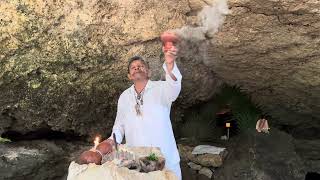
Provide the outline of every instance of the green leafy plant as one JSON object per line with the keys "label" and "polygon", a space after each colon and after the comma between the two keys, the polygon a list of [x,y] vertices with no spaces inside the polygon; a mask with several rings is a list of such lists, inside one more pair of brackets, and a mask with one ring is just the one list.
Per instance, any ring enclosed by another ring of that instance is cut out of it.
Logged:
{"label": "green leafy plant", "polygon": [[0,143],[11,142],[11,140],[9,139],[0,137]]}
{"label": "green leafy plant", "polygon": [[246,111],[242,112],[239,112],[234,114],[235,119],[236,119],[239,131],[244,131],[252,129],[256,128],[255,127],[255,125],[257,121],[261,115],[252,111]]}
{"label": "green leafy plant", "polygon": [[158,158],[155,153],[151,153],[148,157],[147,155],[147,160],[154,161],[158,161]]}
{"label": "green leafy plant", "polygon": [[238,131],[242,132],[250,129],[254,129],[255,127],[256,122],[262,115],[261,106],[257,104],[253,103],[251,97],[246,94],[242,91],[240,87],[234,86],[231,87],[226,85],[222,88],[221,93],[219,93],[215,98],[216,102],[221,106],[227,106],[231,109],[233,117],[236,121],[238,127]]}
{"label": "green leafy plant", "polygon": [[[184,121],[179,130],[180,136],[195,144],[199,142],[208,141],[214,140],[216,138],[220,138],[220,136],[225,134],[225,128],[218,128],[217,126],[222,127],[224,123],[229,122],[233,123],[231,130],[232,133],[240,133],[252,129],[254,129],[257,121],[262,115],[261,106],[253,102],[250,96],[245,93],[240,87],[224,85],[221,89],[210,101],[191,108],[188,110],[184,117]],[[228,115],[221,118],[217,116],[217,113],[224,112],[231,115]]]}

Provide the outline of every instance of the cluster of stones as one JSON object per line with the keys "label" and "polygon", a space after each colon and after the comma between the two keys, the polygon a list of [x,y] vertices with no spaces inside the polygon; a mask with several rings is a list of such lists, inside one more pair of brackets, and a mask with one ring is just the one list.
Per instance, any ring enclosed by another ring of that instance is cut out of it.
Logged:
{"label": "cluster of stones", "polygon": [[215,170],[223,164],[223,161],[227,154],[227,152],[226,148],[218,147],[207,145],[201,145],[194,147],[179,144],[178,146],[179,148],[180,156],[182,160],[187,162],[188,166],[199,173],[204,175],[211,179],[213,176]]}

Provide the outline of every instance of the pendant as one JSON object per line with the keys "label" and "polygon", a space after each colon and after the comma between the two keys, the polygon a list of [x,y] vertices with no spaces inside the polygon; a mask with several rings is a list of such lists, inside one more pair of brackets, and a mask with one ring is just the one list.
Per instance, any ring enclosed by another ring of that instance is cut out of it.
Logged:
{"label": "pendant", "polygon": [[142,113],[140,109],[140,105],[138,103],[135,105],[135,109],[138,116],[141,116],[142,114]]}

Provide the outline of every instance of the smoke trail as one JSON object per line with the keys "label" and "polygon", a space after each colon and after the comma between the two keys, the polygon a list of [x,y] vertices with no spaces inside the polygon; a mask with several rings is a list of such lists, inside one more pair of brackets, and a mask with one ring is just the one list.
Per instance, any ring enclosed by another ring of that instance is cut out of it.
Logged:
{"label": "smoke trail", "polygon": [[[198,27],[186,26],[181,27],[183,28],[170,30],[171,32],[175,32],[179,37],[180,41],[176,44],[179,50],[178,56],[181,61],[188,64],[187,67],[193,67],[197,66],[198,68],[204,69],[203,65],[206,64],[211,61],[211,57],[208,56],[208,50],[211,46],[213,42],[213,35],[219,30],[220,26],[224,23],[225,17],[229,12],[227,0],[212,0],[211,4],[202,8],[202,10],[197,14],[198,22]],[[203,82],[208,82],[208,85],[212,88],[213,92],[214,86],[218,87],[221,83],[210,76],[206,76],[206,72],[202,72],[204,73],[198,77],[201,77]],[[185,71],[190,75],[197,75],[200,73],[192,73],[192,68],[186,68]],[[161,70],[159,71],[153,70],[152,74],[161,74]],[[156,77],[153,79],[164,79],[164,75],[162,73],[162,77]],[[155,60],[149,60],[149,62],[158,62]],[[150,66],[158,66],[152,64]],[[156,69],[155,67],[150,69]],[[202,65],[198,66],[200,63]]]}
{"label": "smoke trail", "polygon": [[178,55],[179,61],[183,63],[185,68],[181,68],[186,78],[192,79],[195,81],[186,81],[184,84],[185,87],[197,87],[189,94],[186,96],[192,96],[196,99],[200,100],[203,99],[207,99],[213,95],[214,93],[218,91],[223,83],[221,79],[213,72],[206,66],[214,60],[209,53],[213,45],[214,41],[214,35],[219,29],[224,22],[226,16],[229,12],[227,0],[214,0],[210,6],[206,6],[197,14],[198,22],[196,27],[189,26],[185,26],[179,29],[171,30],[178,35],[180,40],[177,44],[179,51]]}
{"label": "smoke trail", "polygon": [[206,6],[199,12],[197,16],[200,22],[199,27],[197,27],[185,26],[179,29],[174,30],[182,39],[192,41],[200,41],[204,40],[208,38],[212,38],[215,33],[219,30],[219,28],[223,23],[225,19],[225,17],[229,12],[228,6],[227,4],[227,0],[213,0],[212,4],[210,6]]}
{"label": "smoke trail", "polygon": [[193,65],[198,64],[203,64],[208,65],[212,60],[212,56],[208,53],[214,42],[214,35],[219,29],[224,22],[226,15],[230,12],[227,4],[227,0],[213,0],[211,5],[205,6],[197,15],[199,22],[197,27],[185,26],[179,29],[171,30],[174,32],[180,37],[180,41],[177,45],[179,49],[179,55],[180,59],[186,62],[193,62]]}

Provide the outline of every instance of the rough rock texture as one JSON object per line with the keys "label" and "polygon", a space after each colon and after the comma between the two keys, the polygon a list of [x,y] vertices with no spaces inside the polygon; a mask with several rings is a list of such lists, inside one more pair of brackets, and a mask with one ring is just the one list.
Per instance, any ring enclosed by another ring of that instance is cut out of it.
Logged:
{"label": "rough rock texture", "polygon": [[181,159],[185,161],[191,161],[195,163],[199,164],[203,166],[212,167],[218,167],[222,166],[223,162],[224,159],[227,154],[227,152],[226,150],[222,151],[218,154],[206,154],[196,155],[192,154],[194,147],[189,146],[180,144],[179,143],[178,147]]}
{"label": "rough rock texture", "polygon": [[277,119],[274,123],[280,124],[286,127],[295,137],[304,138],[316,139],[320,137],[319,131],[320,127],[320,53],[318,49],[320,42],[320,13],[319,15],[320,2],[311,0],[231,0],[229,2],[231,8],[232,14],[228,16],[225,23],[220,32],[216,34],[215,45],[209,50],[210,58],[206,61],[206,65],[226,82],[242,86],[244,90],[253,96],[255,101],[262,105],[265,111],[268,112]]}
{"label": "rough rock texture", "polygon": [[[196,14],[210,1],[204,0],[161,1],[155,0],[148,1],[134,0],[94,0],[90,1],[80,0],[71,1],[29,0],[2,0],[0,6],[0,134],[7,131],[13,131],[24,133],[41,129],[50,129],[55,131],[70,132],[81,135],[94,135],[98,133],[108,136],[114,120],[116,104],[120,93],[130,84],[126,79],[127,58],[136,54],[144,55],[148,60],[152,69],[154,79],[159,79],[162,75],[161,66],[163,59],[159,37],[160,33],[169,29],[179,28],[187,24],[197,26]],[[221,81],[241,86],[243,90],[251,94],[255,101],[262,105],[265,111],[273,116],[275,120],[269,124],[275,124],[299,139],[308,139],[307,144],[313,144],[320,136],[320,80],[319,76],[320,70],[319,52],[320,1],[310,0],[228,0],[231,11],[221,29],[212,39],[207,39],[205,49],[188,43],[181,51],[181,56],[177,61],[184,77],[183,82],[183,90],[179,99],[175,114],[182,109],[210,99],[219,88]],[[315,161],[308,156],[311,165]],[[306,151],[301,146],[300,151]],[[202,56],[190,56],[202,54]]]}
{"label": "rough rock texture", "polygon": [[211,179],[211,178],[213,174],[213,173],[209,168],[203,167],[199,172],[199,174],[202,174],[206,176],[210,179]]}
{"label": "rough rock texture", "polygon": [[67,172],[68,164],[70,162],[69,155],[74,149],[71,145],[71,143],[65,143],[61,144],[42,140],[36,140],[38,141],[33,141],[5,144],[0,144],[0,180],[9,180],[13,179],[18,180],[30,179],[37,180],[61,180],[65,176]]}
{"label": "rough rock texture", "polygon": [[225,148],[218,147],[209,145],[199,145],[197,146],[193,149],[192,154],[196,155],[209,154],[219,155],[221,152],[221,154],[225,152],[226,151]]}
{"label": "rough rock texture", "polygon": [[[159,170],[146,173],[140,172],[133,170],[129,169],[121,164],[121,158],[117,157],[111,161],[107,161],[101,165],[97,165],[93,163],[87,165],[87,164],[80,165],[72,161],[69,167],[67,180],[85,180],[89,179],[104,180],[148,180],[152,179],[157,180],[178,180],[177,176],[171,171],[167,169]],[[149,147],[128,147],[124,145],[119,145],[119,152],[128,152],[134,154],[135,158],[133,159],[138,159],[142,157],[146,157],[150,155],[151,152],[156,154],[156,157],[163,158],[163,154],[161,152],[159,148]]]}
{"label": "rough rock texture", "polygon": [[309,172],[320,172],[320,140],[305,140],[299,139],[301,140],[295,140],[293,141],[295,148],[295,150],[299,156],[303,158],[305,166],[306,166]]}
{"label": "rough rock texture", "polygon": [[258,179],[269,180],[302,180],[310,169],[305,166],[304,161],[299,155],[295,147],[294,140],[291,135],[285,133],[274,129],[270,134],[258,133],[256,131],[248,132],[231,140],[232,147],[228,147],[228,149],[232,149],[221,168],[216,169],[214,180],[254,180]]}
{"label": "rough rock texture", "polygon": [[[76,176],[68,177],[68,180],[85,180],[89,179],[104,180],[148,180],[152,179],[157,180],[176,180],[178,179],[173,172],[167,170],[161,171],[155,171],[147,173],[140,173],[136,171],[123,167],[120,168],[115,165],[110,163],[106,163],[102,165],[88,164],[90,165],[80,165],[73,162],[72,162],[69,167],[69,172],[72,171],[76,171],[81,172]],[[83,167],[83,166],[87,166],[88,167]]]}
{"label": "rough rock texture", "polygon": [[182,179],[185,180],[208,180],[210,179],[206,176],[202,174],[199,174],[198,171],[192,169],[188,166],[186,162],[182,161],[181,161],[180,165],[181,167],[182,175]]}
{"label": "rough rock texture", "polygon": [[[159,34],[165,30],[179,28],[187,24],[196,25],[196,15],[207,2],[198,0],[182,1],[140,1],[136,0],[124,1],[109,0],[99,1],[32,1],[2,1],[0,8],[1,14],[0,35],[0,100],[0,132],[11,130],[24,133],[42,128],[49,128],[60,131],[74,131],[79,134],[93,134],[99,132],[108,132],[113,122],[117,97],[130,84],[126,79],[126,59],[135,54],[141,54],[149,59],[155,79],[161,78],[161,65],[163,60],[160,49]],[[222,28],[208,48],[208,57],[202,60],[195,57],[186,57],[182,54],[179,62],[184,78],[183,91],[178,103],[184,107],[209,99],[213,95],[220,83],[217,76],[228,83],[240,85],[256,99],[266,110],[276,117],[279,124],[283,125],[299,137],[304,130],[315,131],[320,127],[320,94],[320,81],[317,74],[320,72],[318,47],[319,43],[319,1],[283,0],[279,1],[269,0],[229,0],[231,12]],[[198,49],[189,47],[196,54]],[[314,138],[313,133],[307,138]]]}
{"label": "rough rock texture", "polygon": [[188,162],[190,163],[187,163],[190,168],[194,170],[200,170],[201,169],[201,165],[196,164],[192,162]]}
{"label": "rough rock texture", "polygon": [[[145,56],[148,60],[153,71],[153,79],[160,79],[163,72],[161,67],[163,60],[159,38],[160,33],[171,28],[178,28],[187,23],[188,18],[186,14],[191,11],[187,1],[140,1],[136,0],[124,1],[110,0],[96,1],[76,1],[66,2],[61,0],[55,1],[25,1],[1,1],[0,48],[0,133],[10,130],[23,133],[36,130],[40,128],[48,128],[58,131],[72,131],[81,135],[91,135],[109,132],[114,120],[117,99],[122,91],[129,86],[126,75],[127,59],[133,55],[138,54]],[[207,99],[214,93],[209,87],[216,87],[212,72],[201,63],[197,62],[189,62],[200,72],[192,72],[188,65],[180,66],[185,78],[185,90],[186,102],[194,102]],[[203,88],[194,88],[195,84]]]}

